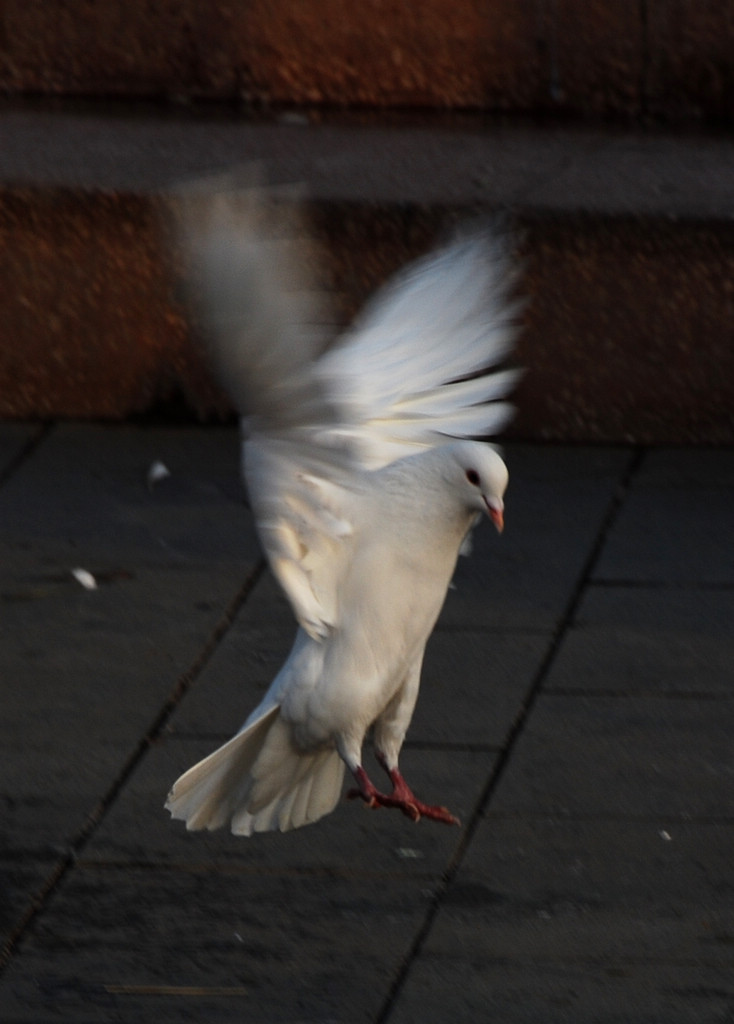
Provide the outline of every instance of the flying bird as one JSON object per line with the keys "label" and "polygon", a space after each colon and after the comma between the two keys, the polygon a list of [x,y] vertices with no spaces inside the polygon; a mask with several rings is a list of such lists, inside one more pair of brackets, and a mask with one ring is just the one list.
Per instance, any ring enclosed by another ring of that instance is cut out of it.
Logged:
{"label": "flying bird", "polygon": [[[372,807],[393,807],[412,818],[459,823],[447,808],[419,800],[400,773],[399,754],[416,704],[425,645],[441,609],[461,548],[482,513],[501,531],[508,471],[497,449],[478,438],[497,434],[512,411],[506,400],[518,373],[502,366],[513,343],[518,307],[513,296],[515,276],[502,236],[486,228],[467,231],[415,262],[379,290],[348,329],[334,340],[325,292],[316,282],[315,257],[299,201],[276,190],[223,188],[186,191],[174,203],[188,292],[213,363],[243,419],[243,469],[257,531],[271,568],[291,604],[298,626],[292,650],[264,697],[235,736],[177,779],[165,807],[193,831],[230,825],[234,834],[298,828],[332,812],[341,796],[345,765],[355,782],[349,794]],[[361,748],[371,727],[376,759],[390,781],[383,791],[367,774]]]}

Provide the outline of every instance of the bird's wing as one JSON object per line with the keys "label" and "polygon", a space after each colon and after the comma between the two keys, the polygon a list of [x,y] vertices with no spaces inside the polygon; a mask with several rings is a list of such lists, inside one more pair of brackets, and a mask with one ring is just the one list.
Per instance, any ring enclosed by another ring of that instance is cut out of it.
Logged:
{"label": "bird's wing", "polygon": [[244,470],[258,533],[275,576],[287,594],[299,623],[313,638],[324,639],[339,623],[340,610],[338,600],[339,583],[360,529],[359,474],[355,475],[343,453],[338,450],[324,454],[318,444],[309,444],[308,433],[302,435],[277,438],[254,433],[246,442],[244,448]]}
{"label": "bird's wing", "polygon": [[463,238],[416,263],[377,295],[339,345],[321,354],[330,339],[328,304],[314,280],[311,245],[296,203],[257,188],[235,189],[225,187],[190,190],[175,200],[179,236],[190,295],[220,377],[246,421],[245,476],[259,534],[274,573],[285,590],[300,624],[312,637],[323,638],[339,624],[338,587],[360,529],[369,528],[364,500],[364,472],[453,437],[475,436],[498,432],[509,408],[502,400],[512,385],[514,373],[495,369],[511,345],[514,311],[506,296],[513,279],[500,243],[487,231]]}
{"label": "bird's wing", "polygon": [[337,416],[313,371],[313,364],[336,334],[327,293],[315,277],[319,264],[317,248],[305,222],[300,196],[294,188],[265,189],[254,185],[240,186],[230,176],[181,187],[169,202],[185,285],[187,302],[216,373],[240,413],[250,422],[249,429],[270,434],[333,421]]}
{"label": "bird's wing", "polygon": [[325,391],[338,406],[342,432],[362,464],[374,469],[418,450],[446,442],[447,437],[487,437],[499,432],[511,414],[511,406],[504,400],[516,382],[518,371],[497,368],[513,347],[519,303],[511,298],[515,277],[502,238],[490,230],[469,233],[409,266],[374,297],[342,340],[319,360],[315,369]]}
{"label": "bird's wing", "polygon": [[317,359],[334,334],[327,295],[315,279],[318,264],[299,200],[292,190],[264,189],[248,183],[243,188],[230,179],[214,179],[180,189],[169,202],[188,304],[219,379],[245,419],[244,472],[257,529],[271,566],[288,597],[300,624],[312,637],[325,637],[337,622],[337,585],[353,528],[353,493],[357,467],[347,444],[330,432],[342,424],[329,391],[314,371]]}

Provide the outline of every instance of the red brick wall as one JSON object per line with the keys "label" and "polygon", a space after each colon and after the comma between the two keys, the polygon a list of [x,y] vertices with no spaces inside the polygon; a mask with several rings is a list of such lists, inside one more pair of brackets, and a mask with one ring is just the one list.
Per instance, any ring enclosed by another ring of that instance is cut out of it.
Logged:
{"label": "red brick wall", "polygon": [[734,5],[721,0],[420,0],[208,0],[5,0],[0,7],[0,92],[133,97],[237,99],[256,104],[307,104],[476,109],[577,114],[730,119],[734,105]]}

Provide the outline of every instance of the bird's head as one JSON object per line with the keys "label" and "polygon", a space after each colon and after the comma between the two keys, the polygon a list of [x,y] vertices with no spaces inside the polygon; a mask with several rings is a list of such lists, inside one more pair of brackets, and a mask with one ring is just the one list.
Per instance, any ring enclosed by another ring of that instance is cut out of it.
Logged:
{"label": "bird's head", "polygon": [[503,531],[504,524],[503,514],[504,510],[503,498],[508,482],[508,471],[504,462],[495,449],[484,443],[468,441],[451,445],[454,465],[453,474],[457,487],[465,498],[467,507],[480,510],[488,514],[499,533]]}

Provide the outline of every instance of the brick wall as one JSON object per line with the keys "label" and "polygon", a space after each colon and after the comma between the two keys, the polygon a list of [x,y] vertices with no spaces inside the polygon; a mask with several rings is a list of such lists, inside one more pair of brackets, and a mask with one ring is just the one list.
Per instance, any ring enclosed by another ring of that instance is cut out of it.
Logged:
{"label": "brick wall", "polygon": [[653,116],[668,119],[730,120],[734,106],[734,5],[722,0],[458,0],[272,0],[40,0],[5,0],[0,7],[0,93],[17,94],[235,100],[258,106],[268,104],[471,109],[592,116]]}

